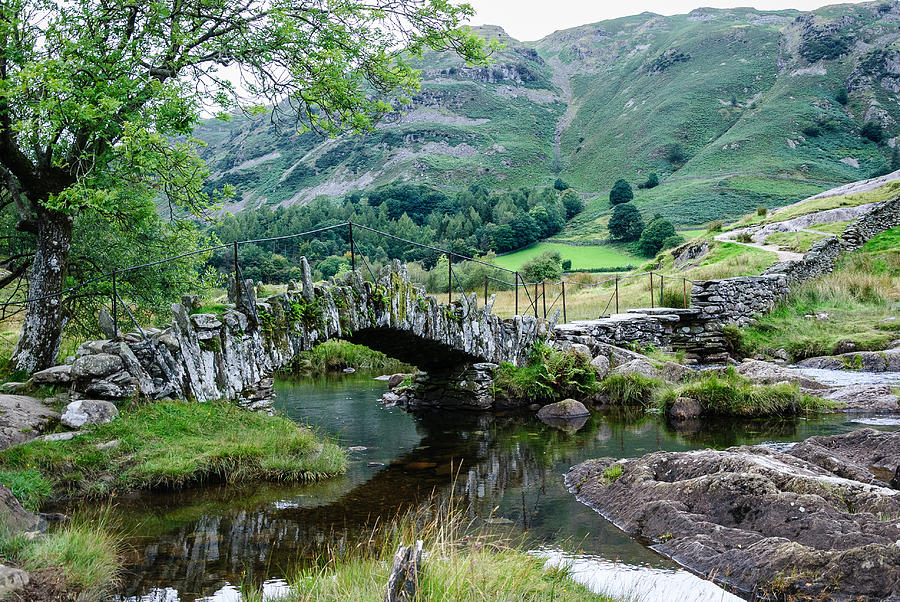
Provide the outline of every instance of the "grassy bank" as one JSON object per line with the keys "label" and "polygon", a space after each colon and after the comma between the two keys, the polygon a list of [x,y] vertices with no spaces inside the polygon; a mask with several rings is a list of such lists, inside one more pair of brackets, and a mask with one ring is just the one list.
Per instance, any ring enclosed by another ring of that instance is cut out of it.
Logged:
{"label": "grassy bank", "polygon": [[21,535],[0,535],[0,558],[4,564],[10,564],[28,571],[30,575],[30,583],[13,599],[52,601],[73,600],[87,602],[103,599],[112,594],[120,567],[120,540],[107,529],[104,521],[90,524],[76,520],[35,538],[28,538]]}
{"label": "grassy bank", "polygon": [[603,268],[616,268],[639,264],[644,259],[629,252],[623,244],[586,245],[582,246],[550,242],[540,242],[521,250],[496,257],[495,264],[501,267],[513,270],[519,270],[523,264],[547,251],[557,251],[563,260],[571,260],[572,264],[571,270],[589,270]]}
{"label": "grassy bank", "polygon": [[358,371],[379,371],[384,373],[413,372],[412,367],[382,353],[361,345],[357,345],[341,340],[329,340],[297,355],[288,366],[280,371],[281,375],[304,377],[320,376],[341,371],[348,368],[352,368]]}
{"label": "grassy bank", "polygon": [[[290,593],[279,598],[277,602],[350,600],[375,602],[383,600],[395,550],[401,542],[408,544],[421,539],[426,553],[419,574],[417,600],[456,602],[486,600],[510,602],[537,601],[585,601],[610,602],[611,598],[593,593],[572,580],[566,569],[544,569],[545,561],[527,554],[521,548],[465,521],[462,513],[441,508],[431,517],[409,515],[392,523],[373,530],[368,540],[354,547],[324,550],[316,563],[298,567],[289,579]],[[262,602],[261,592],[244,587],[243,595],[246,602]]]}
{"label": "grassy bank", "polygon": [[313,431],[284,418],[249,412],[227,402],[192,403],[176,402],[158,402],[125,410],[115,421],[91,428],[85,434],[66,441],[35,441],[0,452],[0,480],[33,508],[48,496],[97,497],[139,489],[177,487],[205,481],[236,482],[258,480],[283,481],[312,481],[336,475],[346,470],[346,457],[334,442],[320,440]]}
{"label": "grassy bank", "polygon": [[667,412],[679,397],[691,398],[699,403],[705,416],[761,417],[768,416],[791,416],[823,412],[833,410],[837,404],[803,393],[795,383],[780,383],[769,385],[755,384],[739,374],[730,366],[723,373],[705,372],[696,374],[686,382],[679,384],[672,384],[638,374],[610,375],[600,385],[601,392],[608,397],[608,403],[613,407],[642,407],[651,411]]}
{"label": "grassy bank", "polygon": [[832,354],[853,350],[881,350],[900,337],[900,323],[896,319],[900,312],[900,228],[895,228],[870,240],[858,251],[841,258],[834,272],[794,287],[789,297],[769,314],[761,317],[755,326],[741,329],[738,343],[741,352],[770,354],[779,349],[786,349],[794,361],[809,357]]}

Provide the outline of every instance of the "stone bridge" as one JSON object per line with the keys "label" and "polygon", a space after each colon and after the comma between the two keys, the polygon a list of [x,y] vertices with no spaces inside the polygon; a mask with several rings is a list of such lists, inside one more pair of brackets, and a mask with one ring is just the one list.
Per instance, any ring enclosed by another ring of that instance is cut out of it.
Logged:
{"label": "stone bridge", "polygon": [[202,401],[218,399],[244,399],[249,406],[262,407],[270,396],[271,376],[299,353],[329,339],[339,338],[362,344],[420,368],[433,377],[439,391],[446,380],[454,381],[458,390],[447,398],[468,397],[463,405],[472,406],[471,396],[484,398],[494,365],[504,362],[520,365],[528,356],[536,340],[547,338],[554,324],[526,315],[504,320],[491,313],[492,303],[478,307],[475,293],[446,305],[427,295],[423,287],[410,281],[406,268],[396,261],[382,270],[375,282],[364,281],[358,271],[314,286],[306,258],[301,259],[302,283],[290,285],[287,292],[256,300],[252,286],[235,287],[231,281],[228,295],[235,305],[221,313],[200,313],[195,297],[187,296],[172,306],[173,324],[164,330],[149,328],[114,339],[85,342],[67,363],[33,375],[35,384],[70,384],[73,398],[122,399],[139,396],[152,399],[181,398]]}

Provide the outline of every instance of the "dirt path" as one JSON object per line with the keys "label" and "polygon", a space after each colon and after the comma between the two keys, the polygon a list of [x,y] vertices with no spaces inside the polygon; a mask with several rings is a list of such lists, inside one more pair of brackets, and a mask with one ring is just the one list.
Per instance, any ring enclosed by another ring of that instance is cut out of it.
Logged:
{"label": "dirt path", "polygon": [[748,228],[741,229],[722,233],[715,236],[715,240],[725,242],[729,242],[744,246],[765,250],[776,254],[779,261],[793,261],[801,259],[803,255],[795,252],[783,250],[777,245],[754,243],[756,242],[740,242],[735,239],[737,236],[745,232]]}

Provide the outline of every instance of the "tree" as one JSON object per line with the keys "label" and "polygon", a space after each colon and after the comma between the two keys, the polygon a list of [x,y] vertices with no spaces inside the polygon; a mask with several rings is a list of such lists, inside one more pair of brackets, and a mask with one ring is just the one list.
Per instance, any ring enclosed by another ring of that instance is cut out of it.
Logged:
{"label": "tree", "polygon": [[[173,214],[202,212],[214,201],[201,188],[206,172],[190,136],[202,108],[259,112],[259,102],[272,104],[272,118],[298,128],[334,133],[366,131],[394,108],[391,99],[417,90],[419,73],[402,57],[429,49],[453,49],[469,61],[485,63],[488,49],[475,35],[459,27],[473,9],[441,0],[373,0],[365,4],[344,0],[250,0],[234,3],[218,0],[154,0],[121,4],[90,0],[44,2],[40,0],[5,0],[0,7],[0,174],[2,203],[15,204],[20,216],[19,228],[36,236],[28,289],[29,298],[21,335],[12,358],[16,368],[31,372],[55,363],[65,319],[59,294],[66,285],[73,234],[80,215],[91,214],[106,218],[147,214],[159,199]],[[243,104],[225,69],[239,73],[243,92],[255,98],[252,104]]]}
{"label": "tree", "polygon": [[679,166],[685,162],[687,158],[686,154],[681,144],[676,143],[669,147],[666,155],[667,161],[673,165]]}
{"label": "tree", "polygon": [[845,87],[841,87],[837,92],[835,99],[839,104],[844,105],[848,103],[849,99],[847,91]]}
{"label": "tree", "polygon": [[863,137],[873,142],[878,143],[882,141],[884,134],[881,124],[875,122],[869,121],[862,126],[860,133]]}
{"label": "tree", "polygon": [[663,247],[664,242],[671,237],[676,236],[676,232],[673,225],[666,219],[658,218],[651,221],[642,232],[638,244],[638,248],[643,255],[649,257],[654,257]]}
{"label": "tree", "polygon": [[610,202],[615,205],[617,204],[630,202],[634,197],[632,188],[628,182],[623,179],[619,179],[615,183],[612,188],[609,195]]}
{"label": "tree", "polygon": [[570,219],[579,213],[584,210],[584,203],[580,195],[575,191],[571,189],[566,189],[560,197],[565,209],[566,219]]}
{"label": "tree", "polygon": [[556,280],[560,278],[562,273],[561,257],[558,251],[549,250],[523,264],[521,268],[521,273],[526,282],[541,282],[545,280]]}
{"label": "tree", "polygon": [[562,269],[565,273],[566,272],[570,271],[572,267],[572,261],[569,259],[563,259],[561,265]]}
{"label": "tree", "polygon": [[650,189],[655,187],[659,185],[659,179],[657,173],[651,173],[648,177],[647,181],[638,185],[639,188],[644,189]]}
{"label": "tree", "polygon": [[553,187],[558,191],[563,191],[571,188],[565,181],[560,178],[557,178],[554,183]]}
{"label": "tree", "polygon": [[608,230],[613,238],[625,241],[636,240],[640,237],[644,227],[644,223],[641,215],[638,209],[630,203],[615,205],[612,216],[608,224]]}

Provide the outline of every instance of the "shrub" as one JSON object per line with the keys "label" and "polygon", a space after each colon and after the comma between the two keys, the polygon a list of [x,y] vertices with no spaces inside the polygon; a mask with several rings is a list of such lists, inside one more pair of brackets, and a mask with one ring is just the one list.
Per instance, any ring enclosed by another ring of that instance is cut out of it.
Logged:
{"label": "shrub", "polygon": [[687,160],[686,154],[681,144],[676,143],[667,149],[666,157],[667,161],[673,165],[681,165]]}
{"label": "shrub", "polygon": [[560,197],[566,214],[566,219],[570,219],[579,213],[584,210],[584,203],[580,195],[576,191],[569,189],[564,191]]}
{"label": "shrub", "polygon": [[619,179],[615,183],[612,188],[609,195],[610,202],[614,205],[630,202],[634,197],[633,191],[629,183],[623,179]]}
{"label": "shrub", "polygon": [[765,217],[766,216],[768,211],[767,207],[763,206],[759,206],[757,210],[757,215],[761,217]]}
{"label": "shrub", "polygon": [[821,128],[817,125],[813,124],[805,127],[802,130],[803,134],[809,137],[817,137],[821,136]]}
{"label": "shrub", "polygon": [[561,263],[562,269],[565,273],[566,272],[570,271],[572,267],[572,261],[569,259],[564,259],[566,260],[562,260],[562,265]]}
{"label": "shrub", "polygon": [[661,249],[663,250],[673,248],[678,246],[685,242],[684,238],[680,235],[676,233],[676,234],[670,236],[663,240]]}
{"label": "shrub", "polygon": [[835,99],[838,103],[842,105],[846,105],[849,100],[848,93],[846,88],[841,87],[836,94]]}
{"label": "shrub", "polygon": [[555,280],[560,278],[562,273],[561,257],[558,251],[553,250],[549,250],[523,264],[521,268],[522,277],[528,282],[540,282],[546,280]]}
{"label": "shrub", "polygon": [[614,210],[607,227],[612,237],[620,240],[627,241],[635,240],[639,239],[644,229],[644,224],[643,219],[639,211],[634,205],[628,204],[621,204],[615,206]]}
{"label": "shrub", "polygon": [[650,189],[655,187],[659,185],[659,179],[657,173],[651,173],[648,178],[647,181],[638,185],[638,188],[643,189]]}
{"label": "shrub", "polygon": [[879,123],[870,121],[865,123],[862,127],[860,132],[863,137],[873,142],[878,143],[882,141],[884,136],[883,128]]}
{"label": "shrub", "polygon": [[707,227],[707,232],[713,233],[721,231],[723,227],[723,223],[720,219],[709,223]]}
{"label": "shrub", "polygon": [[659,381],[636,373],[628,374],[613,374],[607,377],[600,385],[600,391],[608,397],[610,406],[649,406],[656,388],[660,385]]}
{"label": "shrub", "polygon": [[590,357],[570,351],[562,352],[544,344],[536,344],[525,366],[517,367],[507,363],[502,364],[495,372],[494,384],[495,392],[514,399],[545,402],[553,402],[568,398],[583,398],[596,392],[597,388],[596,374],[590,363]]}
{"label": "shrub", "polygon": [[553,184],[554,189],[559,191],[563,191],[571,188],[565,181],[558,177]]}
{"label": "shrub", "polygon": [[663,248],[663,244],[666,239],[676,235],[674,227],[668,220],[660,218],[652,221],[642,232],[638,243],[638,247],[641,253],[647,257],[653,257]]}

